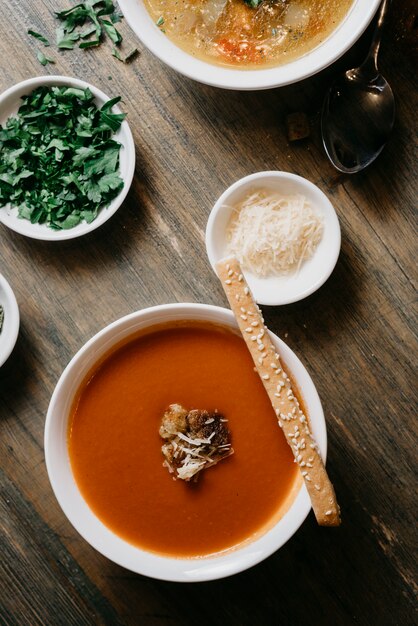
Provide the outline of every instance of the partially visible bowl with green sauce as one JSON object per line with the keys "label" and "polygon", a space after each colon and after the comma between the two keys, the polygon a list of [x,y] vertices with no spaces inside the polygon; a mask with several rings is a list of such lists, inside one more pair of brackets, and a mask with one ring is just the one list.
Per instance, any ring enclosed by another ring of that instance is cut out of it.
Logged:
{"label": "partially visible bowl with green sauce", "polygon": [[13,350],[18,336],[20,321],[19,308],[15,296],[11,287],[5,277],[0,272],[0,367],[6,362]]}

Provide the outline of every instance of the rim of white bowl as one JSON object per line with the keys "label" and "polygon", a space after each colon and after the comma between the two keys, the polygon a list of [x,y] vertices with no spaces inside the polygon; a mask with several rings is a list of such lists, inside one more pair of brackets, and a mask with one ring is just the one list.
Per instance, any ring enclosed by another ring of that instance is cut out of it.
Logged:
{"label": "rim of white bowl", "polygon": [[[13,350],[16,343],[19,331],[20,321],[20,317],[18,305],[13,291],[10,285],[4,276],[0,272],[0,304],[2,304],[4,309],[4,317],[2,330],[0,334],[0,367],[6,362]],[[2,296],[2,291],[4,295],[4,299]]]}
{"label": "rim of white bowl", "polygon": [[194,57],[178,47],[155,25],[141,0],[120,0],[119,5],[127,21],[134,32],[146,47],[164,63],[181,74],[200,83],[231,90],[258,90],[274,88],[297,82],[316,74],[330,65],[343,55],[361,36],[371,21],[377,10],[381,0],[371,0],[367,3],[362,0],[355,0],[348,14],[324,42],[305,55],[289,63],[271,68],[256,70],[241,70],[209,64]]}
{"label": "rim of white bowl", "polygon": [[[255,565],[279,549],[296,532],[307,516],[312,506],[304,483],[285,515],[268,531],[250,543],[218,556],[186,559],[161,556],[141,549],[125,541],[108,529],[91,511],[79,491],[72,473],[67,445],[67,429],[69,413],[74,395],[86,374],[98,359],[114,345],[141,329],[162,323],[184,320],[199,320],[223,324],[238,329],[232,311],[218,306],[189,303],[175,303],[146,308],[116,320],[91,338],[74,356],[63,372],[54,390],[46,417],[44,442],[46,466],[53,491],[66,517],[81,536],[100,553],[119,565],[137,573],[158,579],[176,582],[197,582],[223,578],[238,573]],[[320,448],[322,457],[326,459],[327,443],[326,424],[320,400],[313,382],[305,367],[289,347],[274,334],[270,333],[300,387],[311,418],[313,432]]]}
{"label": "rim of white bowl", "polygon": [[[94,221],[89,224],[83,222],[71,229],[56,231],[45,225],[33,224],[27,219],[18,218],[16,214],[16,208],[9,205],[0,208],[0,223],[20,234],[35,239],[45,241],[60,241],[72,239],[88,234],[101,226],[113,216],[120,207],[125,199],[131,186],[135,169],[135,149],[133,137],[128,123],[125,118],[119,130],[113,137],[123,145],[120,154],[120,174],[124,182],[124,186],[120,192],[107,208],[102,208]],[[99,103],[107,101],[111,99],[107,94],[88,82],[72,77],[60,75],[38,76],[20,82],[9,88],[0,95],[0,123],[4,123],[10,116],[17,112],[21,96],[26,94],[41,86],[66,85],[85,89],[89,88]],[[122,113],[121,109],[116,104],[113,108],[115,112]]]}
{"label": "rim of white bowl", "polygon": [[[205,238],[206,248],[210,264],[216,274],[215,264],[223,257],[216,251],[217,229],[217,222],[223,217],[222,213],[230,215],[232,208],[228,206],[229,197],[242,188],[249,187],[254,183],[259,183],[264,179],[277,179],[278,184],[284,180],[291,181],[300,187],[300,193],[307,189],[320,200],[319,207],[322,212],[326,211],[326,218],[324,238],[319,245],[327,245],[327,264],[323,266],[322,272],[306,287],[290,296],[286,290],[286,283],[283,284],[283,291],[273,289],[277,284],[275,278],[257,279],[249,273],[243,270],[254,297],[259,304],[270,306],[276,306],[290,304],[302,300],[315,292],[327,281],[334,269],[340,253],[341,245],[341,231],[338,217],[332,203],[324,192],[316,185],[304,177],[288,172],[276,170],[270,170],[250,174],[238,180],[225,190],[215,203],[209,215],[206,228]],[[260,283],[264,283],[269,286],[268,295],[256,285]],[[299,276],[288,278],[290,282],[297,283]]]}

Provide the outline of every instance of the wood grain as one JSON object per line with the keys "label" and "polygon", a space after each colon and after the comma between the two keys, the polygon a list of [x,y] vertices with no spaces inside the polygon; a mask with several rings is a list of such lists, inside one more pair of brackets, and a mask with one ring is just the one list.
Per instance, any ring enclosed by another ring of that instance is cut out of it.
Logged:
{"label": "wood grain", "polygon": [[[21,330],[14,354],[0,370],[0,435],[1,499],[0,624],[115,624],[155,626],[222,625],[408,625],[416,622],[415,513],[416,422],[415,418],[416,316],[415,300],[417,165],[416,135],[418,103],[414,56],[406,38],[396,36],[399,19],[405,20],[408,3],[394,3],[382,49],[381,68],[396,94],[397,120],[392,138],[378,161],[361,175],[349,178],[335,173],[322,151],[318,128],[318,115],[325,90],[336,73],[359,62],[367,45],[368,33],[342,60],[321,74],[296,85],[268,92],[244,93],[221,91],[190,82],[164,67],[144,49],[137,61],[126,67],[111,56],[109,48],[55,53],[56,66],[41,67],[36,60],[37,43],[25,34],[29,27],[54,39],[53,10],[67,8],[68,0],[9,0],[0,25],[0,90],[31,76],[58,73],[84,78],[112,96],[122,95],[136,143],[137,164],[134,184],[122,208],[107,224],[81,240],[56,244],[31,241],[0,227],[0,269],[15,290],[21,313]],[[43,457],[43,424],[51,392],[66,363],[88,338],[114,319],[144,306],[175,301],[192,301],[226,305],[222,289],[207,260],[204,245],[204,231],[209,211],[219,195],[237,178],[262,169],[284,169],[307,177],[328,194],[338,213],[342,229],[342,252],[335,270],[326,284],[305,302],[262,310],[268,326],[294,349],[313,376],[326,411],[329,439],[328,465],[344,514],[344,526],[332,532],[318,528],[312,515],[282,549],[254,569],[223,581],[187,586],[154,581],[125,571],[99,555],[80,538],[63,515],[50,489]],[[284,117],[294,111],[306,112],[312,125],[312,139],[288,145]],[[121,25],[129,49],[136,40],[125,23]],[[292,589],[304,588],[304,602]]]}

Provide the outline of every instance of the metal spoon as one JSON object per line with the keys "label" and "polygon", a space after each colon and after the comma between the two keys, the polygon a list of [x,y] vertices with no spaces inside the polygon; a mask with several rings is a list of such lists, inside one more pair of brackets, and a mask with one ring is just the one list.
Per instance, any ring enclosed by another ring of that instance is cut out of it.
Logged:
{"label": "metal spoon", "polygon": [[377,58],[383,29],[383,25],[391,0],[382,0],[377,23],[369,53],[361,66],[350,70],[337,79],[327,94],[322,109],[321,124],[322,138],[326,153],[337,170],[346,173],[357,173],[372,163],[382,151],[392,130],[395,116],[395,104],[392,89],[385,79],[378,71]]}

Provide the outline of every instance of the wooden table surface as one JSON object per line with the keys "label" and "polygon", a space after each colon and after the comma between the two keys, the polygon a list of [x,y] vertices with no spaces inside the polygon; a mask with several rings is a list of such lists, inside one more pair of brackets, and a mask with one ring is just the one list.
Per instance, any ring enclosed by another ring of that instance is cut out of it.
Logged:
{"label": "wooden table surface", "polygon": [[[414,505],[416,446],[414,439],[414,271],[414,211],[417,194],[417,156],[415,134],[418,107],[416,83],[412,79],[416,66],[416,24],[411,3],[395,3],[382,47],[381,68],[393,87],[397,102],[397,122],[392,138],[379,160],[362,175],[341,177],[327,162],[318,135],[318,114],[323,96],[334,74],[362,59],[369,33],[341,61],[318,76],[284,89],[255,93],[225,92],[191,82],[169,70],[142,48],[138,60],[126,66],[112,57],[108,46],[89,51],[50,52],[58,62],[43,69],[36,60],[37,43],[25,34],[29,27],[53,37],[55,25],[51,10],[68,6],[64,0],[11,0],[2,16],[0,47],[0,90],[31,76],[58,73],[84,78],[112,96],[122,95],[136,144],[137,163],[134,183],[125,204],[109,222],[87,237],[64,243],[43,243],[25,238],[0,226],[0,269],[15,290],[21,313],[21,329],[14,353],[0,371],[1,548],[0,563],[0,623],[20,626],[28,624],[140,624],[145,626],[354,624],[411,626],[415,621],[414,549],[416,545]],[[305,176],[318,185],[333,201],[342,226],[342,250],[336,269],[326,284],[314,295],[294,305],[264,309],[267,322],[303,360],[315,380],[326,413],[329,438],[328,467],[342,506],[343,524],[339,529],[318,528],[312,513],[295,536],[281,550],[255,568],[226,580],[192,585],[159,582],[125,571],[96,552],[72,529],[53,496],[46,473],[43,448],[44,421],[50,396],[66,363],[91,336],[112,321],[135,310],[162,303],[188,301],[227,305],[222,289],[207,261],[203,235],[211,206],[225,188],[244,175],[263,169],[283,169]],[[305,110],[312,123],[312,139],[298,144],[287,144],[284,120],[286,113]],[[121,25],[128,47],[136,39],[125,23]]]}

